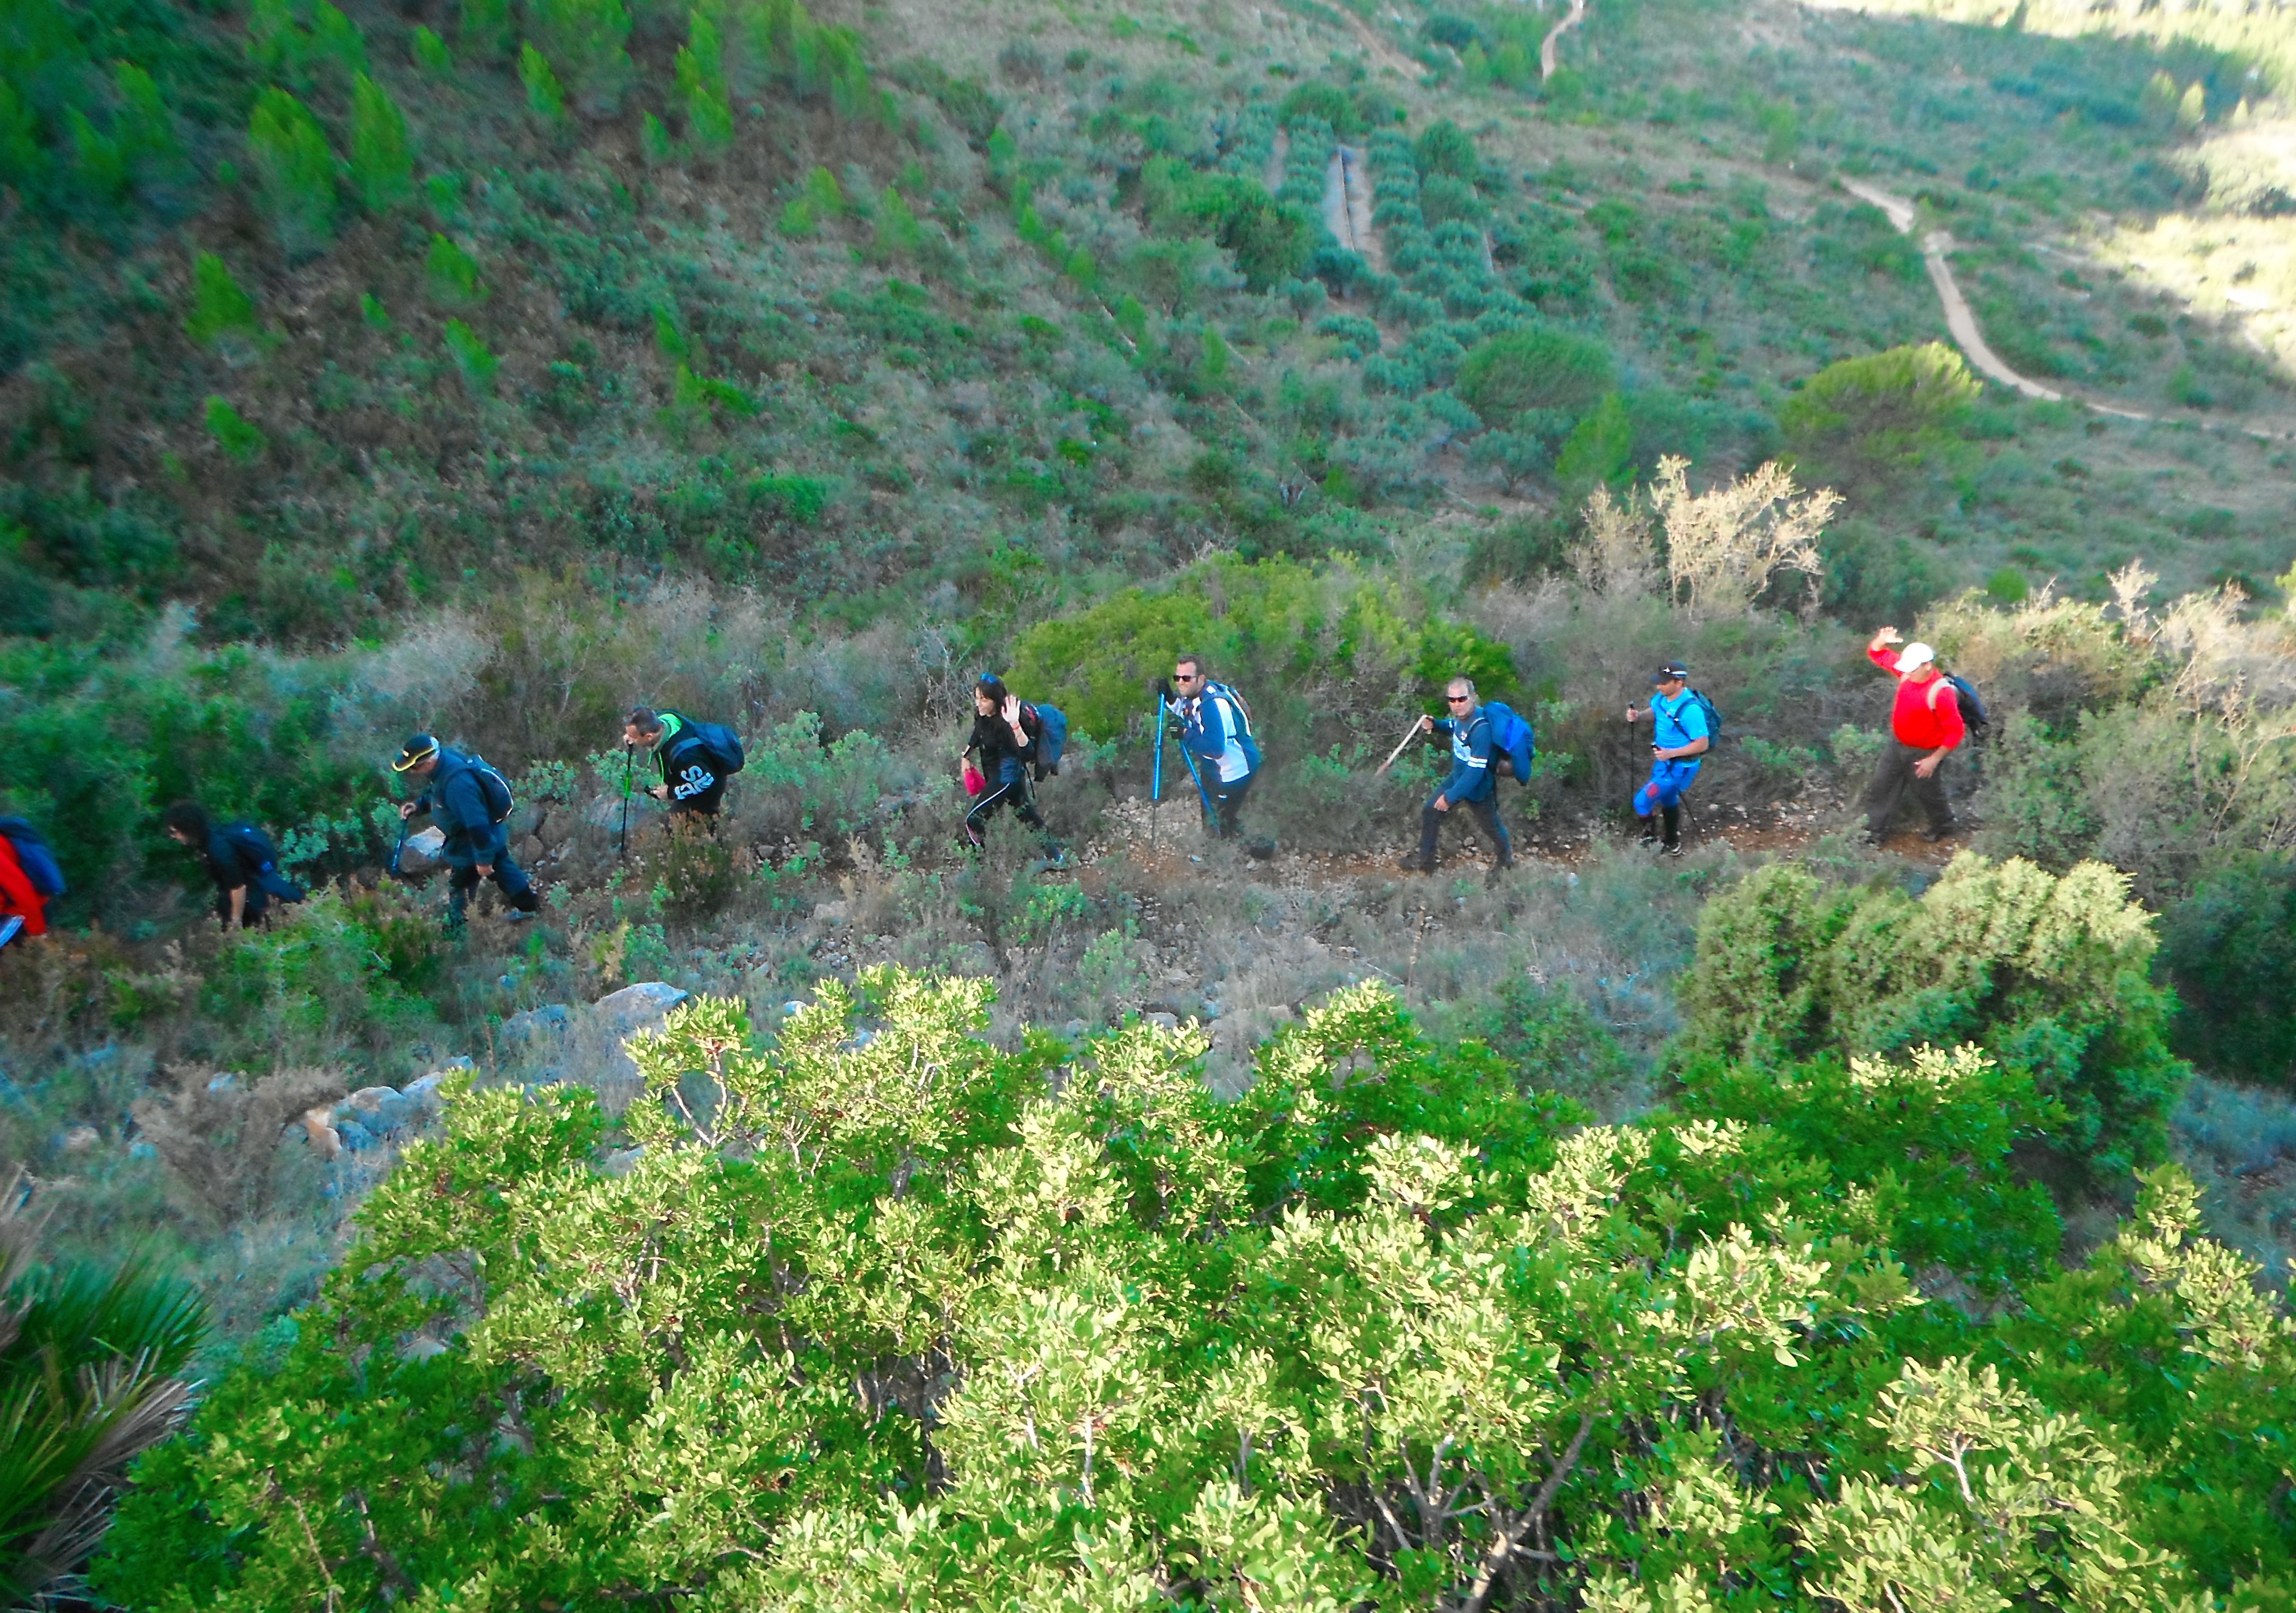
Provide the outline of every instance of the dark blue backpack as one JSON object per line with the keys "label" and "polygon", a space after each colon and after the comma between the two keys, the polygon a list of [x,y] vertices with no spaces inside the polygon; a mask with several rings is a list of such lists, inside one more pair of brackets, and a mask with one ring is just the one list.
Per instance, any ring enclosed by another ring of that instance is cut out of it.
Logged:
{"label": "dark blue backpack", "polygon": [[719,723],[689,720],[689,727],[693,735],[719,762],[721,774],[729,776],[742,770],[745,762],[743,746],[739,736],[729,727]]}
{"label": "dark blue backpack", "polygon": [[1710,699],[1693,688],[1688,691],[1692,700],[1705,716],[1710,752],[1718,747],[1722,736],[1722,720],[1719,712]]}
{"label": "dark blue backpack", "polygon": [[1513,777],[1527,786],[1531,772],[1536,750],[1534,725],[1502,703],[1485,703],[1480,709],[1491,726],[1495,747],[1504,753]]}
{"label": "dark blue backpack", "polygon": [[242,820],[225,825],[222,832],[238,852],[251,882],[269,894],[290,902],[302,901],[308,893],[302,886],[286,877],[278,868],[276,849],[267,835],[253,824]]}
{"label": "dark blue backpack", "polygon": [[51,900],[65,893],[67,885],[59,863],[44,840],[27,820],[13,817],[0,818],[0,835],[7,838],[32,887],[45,900]]}
{"label": "dark blue backpack", "polygon": [[473,753],[466,758],[471,768],[478,776],[487,811],[491,822],[500,824],[509,817],[514,807],[514,796],[508,780],[502,773]]}
{"label": "dark blue backpack", "polygon": [[1064,752],[1069,726],[1065,714],[1057,708],[1044,704],[1028,704],[1023,710],[1034,712],[1038,720],[1036,764],[1040,776],[1057,774],[1059,762]]}
{"label": "dark blue backpack", "polygon": [[1961,711],[1968,725],[1976,728],[1990,727],[1989,714],[1977,689],[1964,678],[1957,674],[1945,673],[1946,679],[1956,690]]}

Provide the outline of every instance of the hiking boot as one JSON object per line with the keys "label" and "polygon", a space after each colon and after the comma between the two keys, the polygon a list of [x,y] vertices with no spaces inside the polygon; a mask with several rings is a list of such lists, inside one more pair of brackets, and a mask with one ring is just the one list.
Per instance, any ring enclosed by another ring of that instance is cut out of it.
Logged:
{"label": "hiking boot", "polygon": [[504,914],[504,921],[507,924],[519,924],[532,920],[537,916],[535,910],[524,909],[514,909]]}
{"label": "hiking boot", "polygon": [[1435,871],[1435,866],[1423,860],[1414,853],[1408,853],[1398,860],[1396,866],[1398,871],[1408,874],[1432,875]]}
{"label": "hiking boot", "polygon": [[1939,827],[1925,827],[1921,832],[1921,839],[1931,844],[1939,843],[1954,837],[1962,832],[1961,827],[1956,821]]}
{"label": "hiking boot", "polygon": [[1504,876],[1512,871],[1513,865],[1509,861],[1496,864],[1487,872],[1484,884],[1486,889],[1496,888],[1501,883]]}
{"label": "hiking boot", "polygon": [[1684,855],[1684,848],[1679,841],[1670,841],[1663,844],[1659,847],[1658,855],[1663,858],[1678,859]]}
{"label": "hiking boot", "polygon": [[1263,837],[1254,839],[1246,845],[1247,855],[1256,860],[1267,860],[1274,857],[1277,850],[1276,844],[1271,839]]}

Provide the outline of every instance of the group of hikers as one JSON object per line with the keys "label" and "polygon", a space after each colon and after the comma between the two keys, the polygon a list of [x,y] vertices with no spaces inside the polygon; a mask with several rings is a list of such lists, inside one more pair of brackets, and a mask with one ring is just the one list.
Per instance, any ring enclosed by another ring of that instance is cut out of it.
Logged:
{"label": "group of hikers", "polygon": [[[1898,680],[1890,733],[1861,802],[1868,839],[1879,843],[1908,794],[1923,811],[1924,837],[1935,842],[1956,833],[1942,767],[1984,714],[1967,682],[1942,671],[1932,647],[1882,627],[1866,645],[1869,660]],[[427,813],[440,834],[439,858],[447,868],[447,922],[459,925],[481,879],[497,885],[513,923],[532,918],[541,906],[529,875],[514,860],[506,826],[514,804],[511,784],[480,757],[421,732],[409,737],[389,765],[415,793],[398,803],[404,824]],[[1513,864],[1513,838],[1498,808],[1498,779],[1528,781],[1534,746],[1529,724],[1502,704],[1483,702],[1469,677],[1447,683],[1445,717],[1421,716],[1382,770],[1415,737],[1448,745],[1450,770],[1421,810],[1419,844],[1398,865],[1414,874],[1437,870],[1441,826],[1463,807],[1493,849],[1492,882]],[[1206,831],[1260,858],[1273,853],[1272,840],[1243,837],[1242,810],[1264,764],[1248,704],[1235,688],[1213,678],[1205,657],[1193,652],[1177,656],[1169,678],[1156,681],[1156,795],[1160,798],[1165,741],[1173,737],[1198,794]],[[1035,804],[1033,786],[1058,772],[1068,726],[1057,707],[1021,700],[993,673],[977,680],[972,731],[957,756],[969,799],[961,844],[983,848],[988,820],[1004,808],[1044,838],[1050,860],[1062,856]],[[1672,659],[1654,670],[1649,701],[1627,707],[1628,725],[1652,723],[1650,773],[1630,797],[1644,844],[1667,858],[1681,855],[1684,800],[1720,736],[1717,708],[1691,685],[1688,667]],[[640,705],[624,718],[625,759],[644,751],[660,779],[643,789],[678,822],[714,827],[730,778],[743,768],[742,744],[731,728]],[[163,831],[198,857],[214,891],[214,912],[226,929],[262,925],[276,905],[304,900],[267,835],[243,818],[219,821],[197,802],[181,801],[160,814]],[[65,889],[60,864],[30,822],[0,816],[0,947],[47,934],[46,907]],[[625,778],[624,835],[635,771]]]}

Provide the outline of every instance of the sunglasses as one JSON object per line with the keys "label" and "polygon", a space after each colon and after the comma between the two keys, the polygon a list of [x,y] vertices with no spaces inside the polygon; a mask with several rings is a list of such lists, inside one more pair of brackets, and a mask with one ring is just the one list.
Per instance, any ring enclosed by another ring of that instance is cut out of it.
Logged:
{"label": "sunglasses", "polygon": [[1456,696],[1451,696],[1446,695],[1447,704],[1465,704],[1472,697],[1464,695]]}

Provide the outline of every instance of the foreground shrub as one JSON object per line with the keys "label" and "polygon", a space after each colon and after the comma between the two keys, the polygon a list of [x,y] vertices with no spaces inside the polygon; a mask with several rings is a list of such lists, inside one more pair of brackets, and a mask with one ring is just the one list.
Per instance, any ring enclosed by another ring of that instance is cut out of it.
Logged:
{"label": "foreground shrub", "polygon": [[2207,1068],[2240,1078],[2284,1086],[2296,1083],[2296,865],[2285,853],[2255,853],[2238,857],[2202,879],[2190,898],[2169,910],[2162,926],[2162,962],[2182,1000],[2174,1026],[2177,1050]]}
{"label": "foreground shrub", "polygon": [[1681,991],[1690,1051],[1762,1066],[1966,1041],[1983,1046],[2006,1066],[2026,1072],[2059,1113],[2037,1129],[2100,1180],[2165,1156],[2167,1116],[2188,1073],[2163,1041],[2173,999],[2147,978],[2154,944],[2150,915],[2128,898],[2126,875],[2090,861],[2059,877],[2017,859],[1998,864],[1965,852],[1917,900],[1889,886],[1859,890],[1829,885],[1794,865],[1771,865],[1711,901],[1701,919],[1696,961]]}
{"label": "foreground shrub", "polygon": [[[1350,988],[1259,1049],[1258,1084],[1232,1104],[1204,1088],[1196,1033],[1131,1026],[1078,1050],[1032,1033],[1005,1051],[984,1040],[989,986],[883,970],[829,988],[762,1043],[736,1004],[705,999],[631,1043],[648,1090],[626,1120],[643,1152],[609,1173],[594,1099],[564,1089],[455,1091],[445,1140],[415,1144],[361,1214],[362,1235],[317,1304],[219,1385],[191,1435],[145,1459],[96,1578],[101,1593],[144,1608],[618,1604],[663,1598],[748,1609],[1097,1607],[1650,1607],[1636,1583],[1672,1587],[1670,1607],[1748,1596],[1800,1609],[1859,1584],[1922,1584],[1949,1569],[1996,1602],[2109,1577],[2125,1601],[2156,1606],[2287,1560],[2268,1441],[2198,1454],[2118,1423],[2115,1395],[2182,1379],[2227,1427],[2285,1425],[2273,1391],[2296,1366],[2289,1321],[2192,1230],[2190,1183],[2156,1178],[2134,1231],[2099,1257],[2090,1293],[2005,1333],[1916,1295],[1892,1253],[1906,1221],[1969,1214],[1932,1188],[1954,1165],[1855,1184],[1783,1131],[1738,1119],[1671,1117],[1562,1136],[1569,1107],[1516,1095],[1506,1066],[1477,1045],[1431,1047],[1381,987]],[[1826,1086],[1826,1120],[1879,1145],[1910,1101],[1902,1141],[1955,1147],[1973,1178],[2001,1183],[2008,1126],[1958,1111],[1997,1093],[1984,1057],[1968,1049]],[[2223,1538],[2191,1530],[2189,1562],[2159,1543],[2202,1480],[2222,1485]],[[2140,1330],[2155,1345],[2068,1375],[2073,1337]],[[2167,1258],[2206,1280],[2136,1287],[2117,1274]],[[1939,1569],[1922,1540],[1964,1546]]]}

